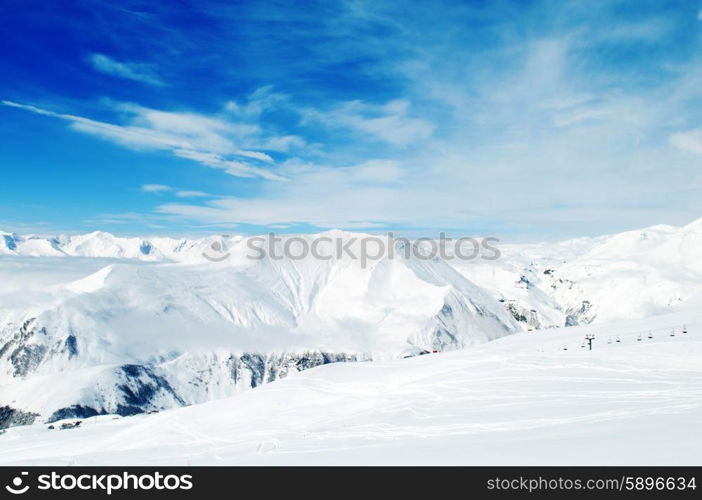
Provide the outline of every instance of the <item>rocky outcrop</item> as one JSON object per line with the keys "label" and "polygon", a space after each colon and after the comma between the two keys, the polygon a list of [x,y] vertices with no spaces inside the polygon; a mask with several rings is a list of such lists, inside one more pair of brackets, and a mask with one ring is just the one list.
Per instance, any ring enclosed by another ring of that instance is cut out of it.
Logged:
{"label": "rocky outcrop", "polygon": [[[69,418],[89,418],[97,415],[114,414],[126,416],[150,412],[197,403],[233,394],[284,378],[292,373],[331,363],[369,360],[365,355],[309,351],[301,353],[265,354],[258,353],[230,354],[221,359],[216,355],[204,355],[200,356],[186,355],[177,360],[147,365],[128,364],[117,367],[107,374],[94,381],[83,392],[91,394],[85,401],[54,410],[47,418],[48,423]],[[24,425],[21,421],[10,425]]]}
{"label": "rocky outcrop", "polygon": [[505,302],[505,307],[515,320],[521,323],[525,323],[529,329],[538,329],[542,328],[542,323],[536,310],[526,307],[515,300],[509,300]]}
{"label": "rocky outcrop", "polygon": [[15,426],[27,425],[31,425],[39,415],[35,413],[15,409],[9,406],[0,406],[0,430]]}
{"label": "rocky outcrop", "polygon": [[298,372],[326,364],[340,362],[350,362],[370,359],[370,358],[353,354],[312,351],[303,353],[290,353],[265,355],[256,353],[247,353],[240,356],[231,355],[227,361],[233,383],[238,386],[244,379],[250,388],[254,388],[264,383],[272,382],[285,377],[292,372]]}
{"label": "rocky outcrop", "polygon": [[571,307],[566,310],[566,321],[565,326],[574,326],[591,323],[595,317],[588,314],[592,308],[592,304],[588,300],[584,300],[578,307]]}

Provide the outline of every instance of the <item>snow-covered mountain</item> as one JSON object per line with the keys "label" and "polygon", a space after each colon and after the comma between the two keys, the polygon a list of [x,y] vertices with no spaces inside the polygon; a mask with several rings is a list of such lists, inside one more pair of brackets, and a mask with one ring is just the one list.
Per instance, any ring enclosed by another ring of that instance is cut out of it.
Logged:
{"label": "snow-covered mountain", "polygon": [[450,465],[700,465],[702,403],[702,311],[696,306],[648,319],[599,324],[593,350],[581,347],[584,335],[592,331],[587,325],[508,336],[461,351],[371,363],[339,363],[309,370],[234,397],[148,415],[119,418],[108,416],[85,419],[80,427],[70,430],[49,430],[46,423],[17,427],[0,436],[0,465]]}
{"label": "snow-covered mountain", "polygon": [[523,317],[530,328],[597,323],[609,321],[643,318],[668,312],[702,291],[702,218],[682,227],[659,225],[639,230],[592,238],[582,238],[555,243],[501,246],[503,257],[496,261],[453,261],[456,269],[478,285],[488,290]]}
{"label": "snow-covered mountain", "polygon": [[[228,238],[223,241],[230,258],[216,264],[202,258],[202,250],[181,262],[164,259],[151,261],[139,250],[139,259],[123,257],[145,246],[145,241],[121,241],[100,233],[88,238],[55,239],[52,248],[67,255],[81,250],[90,257],[7,257],[1,263],[7,279],[0,311],[0,404],[50,419],[106,413],[129,414],[222,398],[300,370],[331,362],[408,356],[430,351],[457,349],[519,331],[519,324],[501,304],[442,260],[380,258],[363,266],[360,261],[347,257],[324,261],[309,257],[301,260],[247,259],[244,238]],[[153,242],[150,257],[206,247],[208,242],[197,241],[161,249]],[[13,237],[15,252],[22,251],[28,241],[45,241]]]}
{"label": "snow-covered mountain", "polygon": [[182,261],[199,257],[204,249],[214,241],[223,239],[216,237],[197,239],[176,239],[164,237],[140,238],[117,237],[109,233],[98,231],[80,235],[48,237],[35,235],[21,236],[17,234],[0,231],[0,255],[18,255],[38,257],[60,256],[65,257],[81,257],[125,259],[135,259],[143,261]]}
{"label": "snow-covered mountain", "polygon": [[[198,239],[120,238],[103,232],[49,238],[0,232],[0,425],[96,414],[130,414],[220,399],[307,368],[339,361],[380,360],[463,348],[522,331],[645,317],[666,313],[702,294],[702,220],[683,227],[659,226],[620,234],[548,244],[501,246],[502,258],[495,260],[375,258],[365,265],[353,258],[249,259],[249,239],[241,236],[221,236]],[[333,231],[322,235],[345,241],[363,236]],[[228,258],[213,263],[205,257],[214,248]]]}

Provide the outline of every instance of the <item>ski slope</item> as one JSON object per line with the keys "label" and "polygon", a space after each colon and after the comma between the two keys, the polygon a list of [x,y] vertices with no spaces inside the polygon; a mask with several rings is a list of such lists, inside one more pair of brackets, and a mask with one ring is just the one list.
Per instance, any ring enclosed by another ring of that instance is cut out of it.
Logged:
{"label": "ski slope", "polygon": [[[612,235],[546,244],[502,245],[499,260],[376,258],[363,265],[357,259],[247,259],[247,237],[223,236],[198,239],[120,238],[104,232],[52,237],[0,234],[0,428],[35,423],[0,434],[0,460],[16,463],[316,463],[526,463],[636,463],[699,463],[692,423],[699,422],[700,316],[702,305],[702,219],[682,227],[658,226]],[[48,423],[78,417],[92,425],[69,431],[47,432]],[[334,237],[346,242],[365,235],[333,231],[303,238]],[[205,256],[215,242],[228,259],[211,263]],[[592,353],[581,348],[585,332],[598,335]],[[437,354],[405,358],[434,350]]]}
{"label": "ski slope", "polygon": [[[698,431],[702,416],[702,311],[696,306],[648,319],[516,334],[460,351],[383,362],[341,363],[314,368],[227,399],[152,414],[121,418],[102,416],[84,420],[79,429],[48,431],[46,423],[12,428],[0,437],[0,465],[102,465],[349,464],[598,465],[702,465],[702,434]],[[580,346],[585,333],[596,334],[592,352]]]}

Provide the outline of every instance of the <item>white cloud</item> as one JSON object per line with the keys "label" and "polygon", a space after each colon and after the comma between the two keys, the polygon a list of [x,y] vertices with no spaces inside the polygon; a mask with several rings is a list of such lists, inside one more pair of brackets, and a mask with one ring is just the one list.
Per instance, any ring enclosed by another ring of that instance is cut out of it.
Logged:
{"label": "white cloud", "polygon": [[269,155],[263,152],[255,151],[239,150],[238,153],[241,157],[242,156],[262,161],[272,163],[274,162],[273,158]]}
{"label": "white cloud", "polygon": [[229,121],[220,117],[184,112],[167,112],[130,104],[112,103],[113,108],[129,117],[126,125],[119,125],[69,114],[58,113],[33,106],[9,101],[0,101],[4,105],[63,120],[69,123],[74,130],[97,136],[129,148],[139,150],[158,150],[167,151],[178,157],[192,160],[209,167],[223,170],[231,175],[243,177],[256,177],[281,181],[283,177],[266,168],[262,168],[258,163],[272,164],[273,160],[267,153],[251,149],[263,144],[267,145],[281,138],[266,133],[256,124]]}
{"label": "white cloud", "polygon": [[157,193],[170,191],[173,189],[169,186],[160,184],[145,184],[141,186],[141,191],[146,192],[153,193]]}
{"label": "white cloud", "polygon": [[391,160],[371,160],[347,169],[350,179],[360,183],[395,183],[400,181],[405,175],[405,171],[399,162]]}
{"label": "white cloud", "polygon": [[246,100],[240,102],[233,100],[227,102],[225,106],[226,111],[240,118],[259,118],[264,112],[276,109],[282,106],[289,105],[289,98],[287,95],[273,91],[273,87],[269,85],[257,89],[248,96]]}
{"label": "white cloud", "polygon": [[672,145],[681,150],[684,151],[702,155],[702,129],[695,129],[688,131],[675,133],[670,136],[670,141]]}
{"label": "white cloud", "polygon": [[258,177],[270,180],[284,180],[284,177],[268,170],[247,164],[240,161],[226,159],[217,153],[196,151],[191,149],[175,149],[174,154],[179,157],[193,160],[210,167],[224,170],[228,174],[239,177],[253,178]]}
{"label": "white cloud", "polygon": [[207,193],[201,191],[189,190],[176,190],[172,187],[167,185],[159,184],[143,184],[140,189],[142,192],[153,193],[159,193],[170,192],[174,191],[175,196],[182,198],[195,198],[208,197],[212,196]]}
{"label": "white cloud", "polygon": [[425,119],[413,117],[409,114],[410,102],[399,98],[382,105],[369,104],[358,100],[346,102],[330,110],[306,109],[301,111],[305,121],[316,121],[330,127],[338,127],[351,129],[362,133],[368,137],[375,138],[396,145],[406,145],[427,139],[431,136],[434,129],[433,123]]}
{"label": "white cloud", "polygon": [[[264,187],[262,196],[251,199],[228,197],[213,200],[202,206],[174,203],[165,204],[157,208],[159,213],[212,223],[243,223],[263,225],[299,223],[304,222],[323,227],[380,227],[389,222],[402,222],[408,224],[425,222],[441,213],[447,220],[454,217],[449,208],[451,202],[448,198],[442,201],[422,192],[422,186],[415,184],[398,189],[407,172],[399,163],[385,160],[376,160],[348,167],[335,167],[295,162],[288,162],[281,167],[281,172],[289,181]],[[426,210],[423,216],[417,215],[419,206]]]}
{"label": "white cloud", "polygon": [[207,197],[211,196],[207,193],[200,191],[181,190],[175,193],[177,197],[182,198],[193,198]]}
{"label": "white cloud", "polygon": [[699,12],[698,10],[697,19],[701,21],[702,21],[702,10],[700,10]]}
{"label": "white cloud", "polygon": [[[160,214],[209,223],[244,223],[261,225],[307,223],[322,227],[366,228],[381,225],[396,227],[466,228],[481,231],[558,235],[593,234],[662,222],[676,223],[692,218],[691,213],[702,208],[698,194],[701,186],[696,164],[660,140],[685,121],[687,104],[702,95],[694,65],[679,68],[677,77],[667,79],[661,86],[622,90],[617,74],[581,72],[582,41],[567,36],[535,40],[509,49],[510,65],[473,75],[467,63],[464,73],[455,73],[456,63],[444,74],[439,65],[433,73],[418,65],[407,75],[414,84],[413,93],[431,99],[431,106],[416,110],[429,127],[414,126],[408,98],[374,106],[354,100],[323,111],[305,109],[304,118],[333,128],[349,128],[400,145],[418,141],[418,150],[344,168],[287,162],[277,172],[289,181],[264,187],[253,198],[225,197],[203,203],[168,203],[157,208]],[[680,149],[702,153],[702,132],[673,135],[670,142]],[[382,128],[373,120],[390,117]],[[409,127],[398,126],[403,119],[410,119]],[[435,109],[449,110],[443,114],[435,113]]]}
{"label": "white cloud", "polygon": [[[129,118],[122,126],[60,114],[76,128],[134,148],[160,149],[236,176],[286,182],[261,182],[251,194],[213,199],[181,199],[158,207],[159,215],[171,220],[185,218],[203,224],[293,224],[303,222],[325,227],[367,227],[385,224],[407,227],[509,228],[513,231],[582,234],[667,221],[671,213],[684,219],[701,210],[699,160],[678,150],[702,155],[702,132],[695,130],[670,135],[670,131],[694,128],[696,104],[702,95],[698,57],[683,52],[671,60],[646,49],[651,43],[670,44],[666,34],[676,27],[674,20],[610,20],[606,6],[551,2],[529,13],[528,19],[541,19],[545,29],[526,30],[513,11],[483,39],[471,30],[447,33],[439,21],[453,13],[439,9],[423,12],[414,25],[388,11],[389,20],[375,15],[372,21],[402,28],[403,39],[383,38],[383,63],[365,68],[389,82],[375,100],[332,102],[314,93],[315,107],[299,108],[290,98],[267,87],[242,100],[231,101],[216,115],[161,111],[132,105],[117,106]],[[303,115],[302,129],[315,132],[320,125],[326,164],[297,161],[274,163],[275,153],[311,148],[308,142],[290,129],[272,133],[266,127],[267,113],[282,110]],[[384,8],[384,2],[353,3],[363,10]],[[620,43],[632,57],[618,62]],[[42,109],[24,107],[39,114],[58,116]],[[387,102],[388,89],[398,89]]]}
{"label": "white cloud", "polygon": [[109,75],[152,85],[157,86],[163,86],[164,82],[157,76],[150,65],[139,63],[131,63],[121,62],[102,54],[94,53],[89,56],[88,60],[95,70]]}

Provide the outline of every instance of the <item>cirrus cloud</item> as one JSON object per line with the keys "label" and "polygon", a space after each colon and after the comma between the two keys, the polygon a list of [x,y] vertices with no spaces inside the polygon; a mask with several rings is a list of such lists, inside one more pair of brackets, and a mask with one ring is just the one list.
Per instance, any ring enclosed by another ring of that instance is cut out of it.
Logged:
{"label": "cirrus cloud", "polygon": [[163,86],[166,84],[156,75],[153,66],[141,63],[133,63],[121,62],[103,54],[94,53],[87,57],[89,62],[95,70],[113,76],[143,83],[155,86]]}

